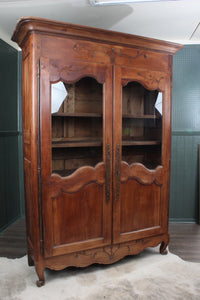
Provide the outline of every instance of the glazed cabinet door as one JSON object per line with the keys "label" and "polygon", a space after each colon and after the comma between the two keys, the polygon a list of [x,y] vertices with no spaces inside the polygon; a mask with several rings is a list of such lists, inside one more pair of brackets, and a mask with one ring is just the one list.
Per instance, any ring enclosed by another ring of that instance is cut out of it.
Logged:
{"label": "glazed cabinet door", "polygon": [[112,164],[112,69],[101,64],[79,62],[52,60],[45,58],[40,58],[40,125],[41,181],[41,197],[43,220],[44,256],[48,257],[75,252],[111,244],[112,186],[111,176]]}
{"label": "glazed cabinet door", "polygon": [[140,239],[151,236],[166,233],[168,225],[168,198],[170,155],[170,128],[171,124],[170,117],[170,75],[165,73],[154,71],[136,70],[131,68],[115,67],[114,76],[114,111],[113,176],[114,197],[113,208],[113,235],[114,243],[117,243]]}

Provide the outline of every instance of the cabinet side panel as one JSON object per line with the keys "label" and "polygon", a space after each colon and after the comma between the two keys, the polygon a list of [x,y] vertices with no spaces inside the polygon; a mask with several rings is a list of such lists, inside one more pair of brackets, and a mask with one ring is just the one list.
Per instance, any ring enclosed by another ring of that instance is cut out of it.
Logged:
{"label": "cabinet side panel", "polygon": [[32,188],[31,175],[31,163],[28,159],[24,158],[24,178],[25,190],[26,208],[27,229],[27,237],[29,242],[31,242],[31,246],[33,246],[33,219],[32,215],[33,209]]}
{"label": "cabinet side panel", "polygon": [[23,56],[22,80],[23,84],[22,91],[22,97],[23,101],[22,105],[23,111],[23,142],[24,158],[26,158],[31,161],[31,106],[30,87],[29,72],[30,74],[30,53],[28,52],[25,57],[25,53]]}
{"label": "cabinet side panel", "polygon": [[38,97],[37,88],[37,72],[36,53],[35,49],[37,49],[36,44],[36,39],[34,35],[30,35],[25,44],[23,48],[22,57],[22,102],[23,124],[23,145],[25,186],[26,219],[28,247],[34,254],[34,261],[38,255],[39,243],[40,237],[38,233],[39,224],[38,214],[39,216],[38,193],[38,161],[37,157],[38,153],[37,130],[37,95]]}
{"label": "cabinet side panel", "polygon": [[30,72],[30,53],[27,46],[23,49],[22,60],[22,80],[23,84],[22,89],[22,103],[23,125],[23,144],[24,166],[24,177],[25,193],[26,215],[27,239],[29,244],[29,248],[33,248],[34,241],[33,240],[33,202],[32,193],[31,158],[31,107],[30,86],[30,82],[29,78]]}

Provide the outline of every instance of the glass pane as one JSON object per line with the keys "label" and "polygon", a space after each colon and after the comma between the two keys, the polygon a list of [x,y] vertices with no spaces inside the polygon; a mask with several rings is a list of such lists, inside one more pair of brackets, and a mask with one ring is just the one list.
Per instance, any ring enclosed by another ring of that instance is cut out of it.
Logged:
{"label": "glass pane", "polygon": [[92,78],[86,77],[75,83],[71,84],[60,82],[51,85],[51,102],[52,124],[52,173],[57,173],[62,176],[67,176],[73,173],[74,171],[83,166],[94,166],[103,160],[102,139],[103,130],[102,129],[102,85]]}
{"label": "glass pane", "polygon": [[161,165],[162,131],[162,93],[160,93],[156,90],[152,91],[148,90],[139,83],[135,82],[130,82],[123,88],[122,95],[122,159],[129,164],[135,163],[137,162],[142,164],[151,169],[155,168],[159,165]]}

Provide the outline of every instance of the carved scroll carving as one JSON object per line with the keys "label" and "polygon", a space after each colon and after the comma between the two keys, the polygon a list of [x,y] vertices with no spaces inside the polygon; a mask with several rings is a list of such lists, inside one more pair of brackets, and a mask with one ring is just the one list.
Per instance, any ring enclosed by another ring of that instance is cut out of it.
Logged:
{"label": "carved scroll carving", "polygon": [[125,86],[130,82],[135,81],[139,82],[140,83],[146,88],[149,90],[154,90],[158,89],[160,91],[164,91],[165,86],[166,82],[166,76],[164,73],[151,71],[145,71],[139,70],[141,71],[136,71],[134,74],[134,78],[126,78],[122,80],[122,85]]}
{"label": "carved scroll carving", "polygon": [[96,79],[99,83],[103,83],[105,82],[105,78],[106,70],[105,72],[106,67],[102,65],[93,64],[72,62],[68,64],[67,63],[64,67],[60,68],[59,65],[54,62],[50,62],[50,78],[51,82],[56,82],[60,80],[65,81],[69,83],[73,83],[79,80],[84,77],[92,77]]}
{"label": "carved scroll carving", "polygon": [[118,57],[124,58],[128,60],[130,64],[132,64],[134,60],[142,56],[145,60],[147,58],[147,54],[144,51],[138,50],[133,49],[129,55],[125,52],[123,51],[123,47],[118,47],[112,46],[114,47],[108,47],[104,45],[97,47],[92,44],[87,45],[89,44],[83,42],[79,42],[74,44],[73,49],[76,53],[78,53],[83,56],[91,57],[93,59],[104,56],[104,57],[108,58],[111,64],[114,64],[115,62]]}
{"label": "carved scroll carving", "polygon": [[81,188],[87,184],[94,182],[102,186],[105,182],[105,163],[101,162],[101,163],[97,164],[95,168],[89,166],[85,166],[78,169],[71,175],[66,177],[62,177],[57,174],[52,174],[50,179],[48,183],[46,184],[48,185],[51,192],[52,199],[53,198],[57,197],[62,193],[72,193],[76,192],[81,189]]}
{"label": "carved scroll carving", "polygon": [[120,181],[122,182],[126,182],[128,179],[133,178],[136,180],[140,183],[146,185],[151,184],[155,182],[158,185],[162,185],[163,173],[163,167],[161,166],[159,166],[154,170],[147,169],[145,166],[139,163],[134,163],[130,165],[129,166],[125,161],[121,162],[121,174]]}
{"label": "carved scroll carving", "polygon": [[148,247],[155,247],[160,244],[164,240],[168,240],[168,234],[164,234],[153,237],[141,239],[136,240],[128,243],[112,245],[113,246],[107,246],[95,249],[88,250],[70,254],[58,257],[54,257],[46,259],[45,264],[46,267],[51,269],[58,270],[64,269],[65,267],[69,266],[84,267],[90,265],[94,263],[107,264],[113,263],[119,260],[128,255],[135,255],[139,253]]}

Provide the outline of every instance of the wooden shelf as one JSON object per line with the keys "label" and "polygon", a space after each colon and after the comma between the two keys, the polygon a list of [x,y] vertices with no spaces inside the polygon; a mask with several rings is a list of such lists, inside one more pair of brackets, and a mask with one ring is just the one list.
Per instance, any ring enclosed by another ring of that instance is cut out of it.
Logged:
{"label": "wooden shelf", "polygon": [[[98,147],[102,146],[102,141],[95,138],[89,137],[87,138],[56,138],[52,139],[52,148],[59,148],[78,147]],[[122,142],[122,146],[137,146],[156,145],[160,145],[162,141],[158,140],[123,140]]]}
{"label": "wooden shelf", "polygon": [[98,113],[69,113],[66,112],[62,113],[54,113],[53,112],[52,117],[88,117],[86,118],[90,117],[89,118],[93,117],[98,118],[96,117],[101,118],[102,116],[102,114]]}
{"label": "wooden shelf", "polygon": [[[65,112],[63,113],[54,113],[53,112],[52,117],[84,117],[91,118],[93,117],[97,118],[101,118],[102,116],[102,114],[98,113],[69,113]],[[162,116],[150,115],[146,115],[128,114],[123,114],[122,116],[123,118],[140,119],[160,119],[161,117]]]}
{"label": "wooden shelf", "polygon": [[60,148],[77,147],[97,147],[102,146],[102,140],[98,140],[97,138],[87,137],[89,138],[53,138],[52,141],[52,148]]}
{"label": "wooden shelf", "polygon": [[162,116],[151,115],[147,115],[143,114],[145,115],[130,114],[123,114],[122,117],[125,118],[140,119],[160,119],[161,117]]}
{"label": "wooden shelf", "polygon": [[154,145],[160,145],[161,143],[161,141],[159,140],[123,140],[122,142],[122,146],[139,146]]}

